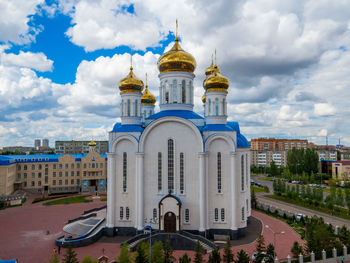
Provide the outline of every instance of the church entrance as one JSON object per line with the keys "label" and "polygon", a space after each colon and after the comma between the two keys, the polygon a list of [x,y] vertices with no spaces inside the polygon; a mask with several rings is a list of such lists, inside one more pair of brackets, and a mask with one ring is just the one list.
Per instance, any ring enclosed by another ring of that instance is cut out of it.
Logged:
{"label": "church entrance", "polygon": [[167,212],[164,217],[164,230],[165,232],[172,233],[176,232],[176,215],[172,212]]}

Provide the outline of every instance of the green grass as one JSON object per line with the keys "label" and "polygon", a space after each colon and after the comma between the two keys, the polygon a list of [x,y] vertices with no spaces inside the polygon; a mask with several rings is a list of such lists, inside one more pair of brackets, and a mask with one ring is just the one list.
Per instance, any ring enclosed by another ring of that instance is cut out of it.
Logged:
{"label": "green grass", "polygon": [[254,189],[255,194],[256,193],[263,192],[268,193],[269,192],[267,187],[267,189],[262,187],[251,186],[251,189]]}
{"label": "green grass", "polygon": [[91,195],[85,195],[83,196],[75,196],[61,199],[44,203],[42,204],[45,205],[57,205],[64,204],[77,203],[92,202],[92,200],[85,199]]}
{"label": "green grass", "polygon": [[107,201],[107,198],[102,198],[101,201]]}
{"label": "green grass", "polygon": [[287,197],[275,195],[266,195],[263,197],[267,197],[272,199],[277,200],[296,205],[313,210],[325,213],[334,216],[348,220],[350,220],[350,217],[348,213],[350,211],[347,209],[338,207],[337,210],[339,211],[328,209],[330,208],[320,206],[316,206],[306,203],[305,201],[292,199],[287,198]]}
{"label": "green grass", "polygon": [[107,194],[105,193],[103,193],[98,195],[102,196],[107,196]]}

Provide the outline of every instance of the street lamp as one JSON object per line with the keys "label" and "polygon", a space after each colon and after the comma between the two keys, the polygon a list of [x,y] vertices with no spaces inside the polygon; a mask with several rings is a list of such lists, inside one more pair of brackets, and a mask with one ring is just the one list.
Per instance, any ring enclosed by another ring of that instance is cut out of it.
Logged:
{"label": "street lamp", "polygon": [[274,236],[273,244],[274,246],[274,260],[276,256],[276,244],[275,246],[276,240],[276,235],[280,234],[284,235],[286,233],[283,231],[279,232],[275,232],[269,225],[265,225],[265,227],[271,231],[272,231],[272,232]]}
{"label": "street lamp", "polygon": [[144,234],[150,233],[148,234],[150,234],[149,243],[149,263],[151,263],[151,245],[152,231],[152,227],[149,225],[148,225],[144,227]]}

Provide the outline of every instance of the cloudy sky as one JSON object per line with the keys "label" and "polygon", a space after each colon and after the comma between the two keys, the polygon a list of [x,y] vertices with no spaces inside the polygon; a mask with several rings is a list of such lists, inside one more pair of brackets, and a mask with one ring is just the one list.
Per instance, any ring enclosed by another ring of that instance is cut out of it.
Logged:
{"label": "cloudy sky", "polygon": [[315,0],[311,1],[295,0],[238,0],[234,1],[184,0],[175,1],[145,0],[134,1],[122,0],[62,0],[58,1],[30,0],[0,0],[0,147],[11,145],[33,145],[34,138],[48,138],[52,147],[55,140],[70,139],[107,139],[107,133],[119,118],[120,95],[117,88],[119,80],[127,74],[130,64],[130,49],[134,51],[133,60],[136,75],[143,79],[148,72],[151,92],[158,96],[157,58],[171,46],[174,39],[175,19],[179,19],[179,32],[182,47],[196,58],[195,110],[202,113],[202,103],[204,71],[211,61],[211,55],[217,48],[217,61],[222,72],[231,81],[228,97],[229,120],[239,121],[242,131],[248,138],[267,137],[292,138],[305,138],[323,145],[327,134],[330,144],[336,144],[340,137],[343,144],[350,145],[350,0]]}

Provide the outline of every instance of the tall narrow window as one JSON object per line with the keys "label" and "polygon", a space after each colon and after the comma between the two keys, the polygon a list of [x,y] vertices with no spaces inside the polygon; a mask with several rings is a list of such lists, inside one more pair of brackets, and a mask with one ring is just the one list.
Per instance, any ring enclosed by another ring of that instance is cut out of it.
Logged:
{"label": "tall narrow window", "polygon": [[193,104],[193,92],[192,81],[189,81],[189,85],[190,95],[189,93],[190,97],[190,104]]}
{"label": "tall narrow window", "polygon": [[173,103],[177,103],[177,94],[178,90],[177,85],[177,81],[175,78],[173,81]]}
{"label": "tall narrow window", "polygon": [[246,199],[246,205],[247,215],[249,210],[248,204],[249,205],[248,199]]}
{"label": "tall narrow window", "polygon": [[225,209],[223,208],[221,208],[221,221],[224,222],[225,220]]}
{"label": "tall narrow window", "polygon": [[125,151],[123,154],[123,192],[126,192],[127,188],[127,154]]}
{"label": "tall narrow window", "polygon": [[222,104],[222,112],[223,114],[221,115],[226,115],[225,106],[226,102],[225,104],[225,99],[223,99]]}
{"label": "tall narrow window", "polygon": [[244,159],[244,155],[242,155],[241,158],[241,190],[244,191],[244,164],[245,166]]}
{"label": "tall narrow window", "polygon": [[153,219],[156,219],[157,217],[157,210],[155,207],[153,210]]}
{"label": "tall narrow window", "polygon": [[137,116],[138,116],[138,104],[136,99],[135,101],[135,106],[134,104],[135,108],[135,112],[134,115]]}
{"label": "tall narrow window", "polygon": [[184,192],[184,153],[180,153],[180,193],[183,194]]}
{"label": "tall narrow window", "polygon": [[246,186],[248,187],[248,170],[249,172],[248,167],[248,154],[246,154],[245,161],[246,161],[245,164],[246,166],[245,171],[246,175],[245,173],[246,182]]}
{"label": "tall narrow window", "polygon": [[158,190],[159,192],[162,191],[162,153],[160,152],[158,152]]}
{"label": "tall narrow window", "polygon": [[216,116],[220,115],[219,114],[219,102],[217,97],[215,100],[215,104]]}
{"label": "tall narrow window", "polygon": [[221,168],[221,154],[219,151],[217,154],[217,185],[218,193],[221,193],[222,191],[222,185]]}
{"label": "tall narrow window", "polygon": [[124,106],[123,108],[124,102],[122,99],[120,110],[121,114],[122,117],[123,115],[123,110]]}
{"label": "tall narrow window", "polygon": [[130,103],[130,99],[128,99],[127,102],[127,116],[130,117],[130,107],[131,107]]}
{"label": "tall narrow window", "polygon": [[189,215],[190,217],[189,213],[189,209],[185,209],[185,222],[187,222],[188,224],[189,220]]}
{"label": "tall narrow window", "polygon": [[211,115],[211,99],[208,99],[208,103],[209,107],[208,111],[208,115]]}
{"label": "tall narrow window", "polygon": [[214,213],[214,219],[217,223],[218,219],[218,208],[215,208]]}
{"label": "tall narrow window", "polygon": [[120,207],[120,220],[123,220],[123,214],[124,216],[123,208],[124,207]]}
{"label": "tall narrow window", "polygon": [[186,103],[186,85],[185,80],[182,80],[182,103]]}
{"label": "tall narrow window", "polygon": [[165,84],[165,99],[166,103],[169,103],[169,85],[166,79]]}
{"label": "tall narrow window", "polygon": [[130,214],[129,207],[126,207],[126,220],[129,220]]}
{"label": "tall narrow window", "polygon": [[246,220],[245,219],[245,214],[244,207],[242,207],[242,221]]}
{"label": "tall narrow window", "polygon": [[174,141],[171,139],[169,139],[168,142],[168,190],[173,192],[174,188]]}

